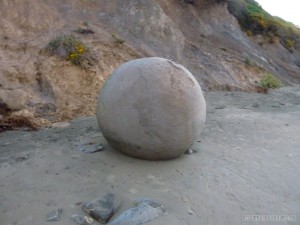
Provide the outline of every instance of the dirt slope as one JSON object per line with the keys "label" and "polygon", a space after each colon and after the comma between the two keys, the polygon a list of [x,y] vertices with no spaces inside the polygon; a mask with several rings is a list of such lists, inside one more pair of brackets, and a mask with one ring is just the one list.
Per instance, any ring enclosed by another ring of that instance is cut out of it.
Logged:
{"label": "dirt slope", "polygon": [[[193,4],[187,4],[182,1],[174,0],[160,0],[148,1],[128,0],[125,5],[123,1],[51,0],[42,1],[34,0],[2,0],[0,11],[0,93],[1,115],[8,114],[23,115],[27,117],[35,117],[37,122],[41,124],[51,121],[64,120],[83,115],[93,115],[97,94],[104,81],[117,66],[126,61],[136,58],[150,56],[158,56],[172,59],[184,65],[193,73],[204,89],[223,90],[244,90],[253,91],[263,75],[268,71],[281,78],[284,84],[300,83],[299,51],[289,52],[278,43],[259,45],[257,40],[251,39],[243,33],[234,17],[228,13],[225,3],[221,3],[201,0],[197,1]],[[95,58],[94,64],[84,68],[76,66],[61,58],[44,53],[44,48],[53,38],[68,34],[74,35],[90,48]],[[92,34],[79,34],[75,32],[78,28],[93,30]],[[248,58],[251,65],[244,64]]]}

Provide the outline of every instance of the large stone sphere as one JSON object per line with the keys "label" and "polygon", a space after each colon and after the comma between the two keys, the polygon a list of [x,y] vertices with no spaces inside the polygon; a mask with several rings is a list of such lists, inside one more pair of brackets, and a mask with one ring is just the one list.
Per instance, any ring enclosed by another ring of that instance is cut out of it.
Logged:
{"label": "large stone sphere", "polygon": [[200,134],[203,129],[206,117],[206,104],[200,86],[194,77],[186,68],[167,59],[155,57],[149,57],[135,60],[125,63],[115,70],[106,82],[100,93],[97,106],[97,119],[101,130],[104,136],[113,148],[127,155],[137,158],[151,160],[162,160],[176,158],[182,154],[199,138]]}

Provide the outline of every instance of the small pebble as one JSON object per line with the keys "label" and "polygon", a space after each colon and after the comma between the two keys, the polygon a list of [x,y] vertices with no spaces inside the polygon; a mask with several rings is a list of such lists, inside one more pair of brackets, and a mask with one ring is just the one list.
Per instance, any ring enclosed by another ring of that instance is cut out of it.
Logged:
{"label": "small pebble", "polygon": [[190,206],[187,210],[188,214],[192,215],[196,214],[195,213]]}
{"label": "small pebble", "polygon": [[188,155],[193,154],[198,152],[198,151],[193,149],[189,149],[184,153]]}
{"label": "small pebble", "polygon": [[216,106],[215,109],[223,109],[227,106],[223,105],[218,105],[220,106]]}
{"label": "small pebble", "polygon": [[193,150],[192,149],[188,149],[185,153],[186,154],[193,154]]}
{"label": "small pebble", "polygon": [[278,105],[271,105],[271,107],[276,108],[280,108],[280,106]]}
{"label": "small pebble", "polygon": [[46,221],[51,222],[55,221],[59,221],[60,219],[61,213],[62,215],[63,210],[64,209],[60,208],[59,209],[49,212],[47,215]]}
{"label": "small pebble", "polygon": [[82,225],[89,225],[94,223],[94,220],[92,218],[85,216],[76,215],[72,215],[71,217],[73,221],[75,221],[77,224]]}

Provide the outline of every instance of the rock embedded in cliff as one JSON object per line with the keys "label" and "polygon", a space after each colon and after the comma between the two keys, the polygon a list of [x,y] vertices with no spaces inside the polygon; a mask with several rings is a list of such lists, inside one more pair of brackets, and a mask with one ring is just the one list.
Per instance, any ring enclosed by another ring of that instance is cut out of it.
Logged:
{"label": "rock embedded in cliff", "polygon": [[113,148],[127,155],[137,158],[151,160],[163,160],[176,158],[182,154],[199,138],[200,134],[203,129],[206,117],[206,104],[200,87],[198,83],[191,73],[183,66],[166,59],[155,57],[134,60],[126,63],[117,68],[106,82],[100,93],[97,106],[97,119],[101,130],[104,136]]}
{"label": "rock embedded in cliff", "polygon": [[4,102],[1,104],[5,104],[8,109],[11,110],[19,110],[23,109],[28,99],[28,94],[24,91],[21,89],[8,90],[0,89],[0,102]]}

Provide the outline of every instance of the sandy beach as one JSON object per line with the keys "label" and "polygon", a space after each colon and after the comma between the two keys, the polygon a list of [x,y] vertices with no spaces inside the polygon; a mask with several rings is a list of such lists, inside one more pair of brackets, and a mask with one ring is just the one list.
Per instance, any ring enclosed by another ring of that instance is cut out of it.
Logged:
{"label": "sandy beach", "polygon": [[[0,133],[0,217],[1,225],[29,225],[60,224],[69,225],[76,224],[69,217],[74,214],[84,215],[81,209],[82,202],[92,200],[109,192],[117,194],[122,199],[122,203],[114,218],[125,210],[134,206],[134,201],[141,198],[148,198],[163,205],[167,213],[148,223],[150,225],[197,225],[201,224],[236,225],[256,224],[256,221],[244,221],[246,215],[298,215],[297,221],[283,221],[279,224],[299,224],[300,198],[300,154],[300,86],[295,86],[272,91],[268,94],[252,94],[237,92],[210,92],[205,97],[208,105],[206,126],[199,140],[192,146],[193,154],[186,154],[174,160],[166,161],[147,161],[131,158],[112,150],[99,131],[95,117],[84,117],[35,131],[12,131]],[[46,222],[47,212],[59,208],[64,208],[60,222]],[[79,151],[102,143],[104,151],[87,154]],[[261,222],[259,224],[274,224],[274,222]]]}

